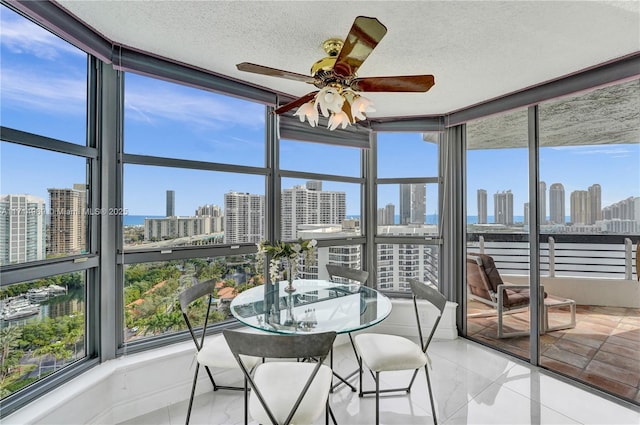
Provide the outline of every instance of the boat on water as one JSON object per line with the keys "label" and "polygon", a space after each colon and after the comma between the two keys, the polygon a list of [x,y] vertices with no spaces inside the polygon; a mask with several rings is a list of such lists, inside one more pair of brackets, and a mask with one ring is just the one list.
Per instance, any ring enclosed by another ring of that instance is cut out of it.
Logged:
{"label": "boat on water", "polygon": [[56,296],[66,293],[67,289],[61,286],[52,284],[46,287],[36,288],[29,289],[26,294],[29,300],[33,302],[38,302],[43,301]]}
{"label": "boat on water", "polygon": [[6,321],[19,319],[36,315],[40,312],[40,307],[36,304],[31,304],[33,305],[18,308],[6,309],[2,311],[1,315],[1,319]]}
{"label": "boat on water", "polygon": [[40,312],[40,305],[36,303],[32,303],[27,297],[21,296],[23,297],[16,297],[8,299],[2,302],[0,313],[0,319],[5,320],[14,320],[31,316],[36,315]]}

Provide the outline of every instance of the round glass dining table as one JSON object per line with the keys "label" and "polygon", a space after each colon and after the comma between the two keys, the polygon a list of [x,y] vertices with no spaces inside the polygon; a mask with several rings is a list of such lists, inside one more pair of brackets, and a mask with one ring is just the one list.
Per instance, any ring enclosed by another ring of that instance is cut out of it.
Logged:
{"label": "round glass dining table", "polygon": [[243,324],[261,330],[277,333],[312,333],[334,331],[339,334],[351,332],[372,326],[382,321],[390,314],[392,306],[390,299],[374,289],[362,285],[337,283],[326,280],[300,279],[293,282],[294,292],[286,292],[287,281],[267,286],[261,285],[242,292],[235,297],[231,303],[230,308],[232,315]]}

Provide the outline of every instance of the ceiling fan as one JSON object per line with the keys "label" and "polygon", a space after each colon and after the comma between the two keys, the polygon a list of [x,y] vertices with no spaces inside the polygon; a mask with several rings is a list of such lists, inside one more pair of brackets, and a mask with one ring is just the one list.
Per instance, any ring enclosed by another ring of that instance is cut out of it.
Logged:
{"label": "ceiling fan", "polygon": [[434,75],[420,75],[373,77],[358,78],[356,72],[387,32],[387,28],[375,18],[357,16],[345,40],[334,38],[325,41],[322,46],[328,56],[315,62],[311,68],[311,76],[245,62],[237,64],[237,70],[304,82],[316,86],[319,90],[313,91],[276,109],[274,113],[281,114],[297,107],[296,115],[303,121],[307,119],[312,127],[316,126],[319,118],[318,107],[325,117],[329,117],[328,129],[333,130],[339,126],[343,128],[360,120],[366,119],[365,113],[374,111],[372,102],[358,92],[426,92],[435,84]]}

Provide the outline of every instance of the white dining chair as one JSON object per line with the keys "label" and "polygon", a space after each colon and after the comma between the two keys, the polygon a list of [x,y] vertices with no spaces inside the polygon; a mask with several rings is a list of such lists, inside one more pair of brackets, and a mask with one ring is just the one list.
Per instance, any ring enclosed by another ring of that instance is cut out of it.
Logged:
{"label": "white dining chair", "polygon": [[[189,424],[190,417],[198,379],[200,366],[204,366],[215,391],[222,389],[240,391],[244,390],[244,386],[229,386],[217,384],[212,373],[211,368],[234,369],[239,369],[238,365],[222,334],[213,335],[205,338],[215,288],[216,280],[210,280],[192,286],[181,292],[179,296],[180,305],[182,314],[197,351],[196,358],[196,365],[186,417],[185,424]],[[190,307],[201,299],[205,300],[206,310],[202,330],[197,332],[190,319]],[[248,358],[245,363],[250,367],[254,367],[261,359],[257,358]]]}
{"label": "white dining chair", "polygon": [[[426,352],[442,316],[446,303],[446,299],[434,285],[421,282],[413,279],[409,279],[412,291],[417,326],[419,345],[407,338],[395,335],[367,333],[360,334],[355,337],[355,344],[359,359],[359,369],[360,397],[370,394],[376,394],[376,424],[379,424],[379,405],[380,393],[386,393],[403,391],[409,393],[419,370],[424,367],[434,422],[437,424],[436,411],[428,368],[428,356]],[[415,370],[407,387],[386,389],[380,389],[380,372],[402,371],[400,370]],[[425,342],[423,337],[417,301],[419,299],[427,300],[437,308],[438,316]],[[369,369],[375,382],[375,390],[363,390],[363,364]]]}
{"label": "white dining chair", "polygon": [[[249,415],[260,424],[286,425],[293,424],[311,424],[325,412],[325,422],[328,425],[330,415],[335,423],[335,418],[329,406],[329,394],[331,386],[332,372],[330,367],[323,363],[331,348],[336,336],[335,332],[299,334],[249,334],[232,330],[224,330],[223,334],[237,362],[245,376],[245,424],[247,424]],[[254,371],[245,363],[246,356],[262,357],[272,360],[257,365]],[[290,361],[273,361],[284,359],[315,359],[315,362]],[[247,395],[250,387],[251,395]]]}

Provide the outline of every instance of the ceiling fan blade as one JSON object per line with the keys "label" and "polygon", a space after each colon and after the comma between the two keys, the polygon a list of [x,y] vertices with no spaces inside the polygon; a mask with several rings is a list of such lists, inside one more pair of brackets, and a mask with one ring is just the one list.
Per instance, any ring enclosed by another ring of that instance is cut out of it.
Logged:
{"label": "ceiling fan blade", "polygon": [[312,84],[315,82],[314,78],[307,75],[292,72],[268,67],[251,63],[244,62],[236,65],[238,70],[248,72],[265,75],[289,79],[291,80],[305,82]]}
{"label": "ceiling fan blade", "polygon": [[375,18],[371,18],[362,16],[357,16],[345,40],[342,48],[338,55],[333,69],[336,74],[343,77],[353,75],[381,40],[387,32],[387,28]]}
{"label": "ceiling fan blade", "polygon": [[359,78],[354,79],[350,87],[356,91],[373,92],[427,92],[435,83],[434,75],[415,75],[413,76],[370,77]]}
{"label": "ceiling fan blade", "polygon": [[305,95],[278,108],[274,110],[274,113],[281,114],[301,105],[311,100],[319,91],[314,91]]}

